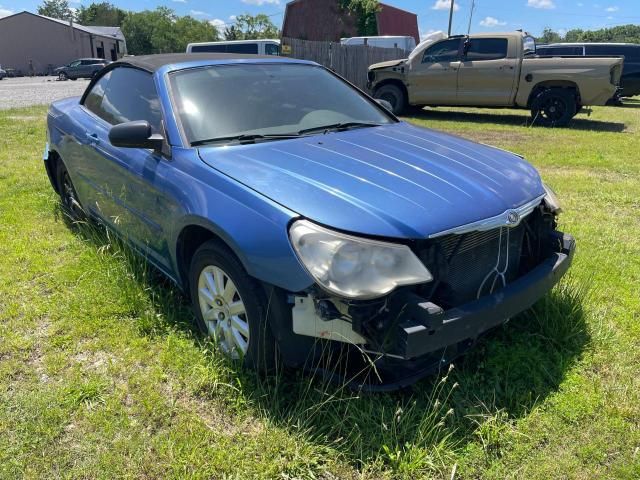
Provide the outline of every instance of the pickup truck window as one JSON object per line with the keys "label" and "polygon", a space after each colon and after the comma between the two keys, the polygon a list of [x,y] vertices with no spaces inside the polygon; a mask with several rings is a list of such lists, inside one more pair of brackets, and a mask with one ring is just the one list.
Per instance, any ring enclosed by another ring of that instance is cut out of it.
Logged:
{"label": "pickup truck window", "polygon": [[471,39],[465,46],[465,61],[496,60],[506,58],[508,47],[508,40],[505,38],[482,38],[478,39]]}
{"label": "pickup truck window", "polygon": [[542,56],[554,56],[552,55],[561,56],[584,56],[584,51],[583,47],[579,46],[555,47],[544,47],[540,46],[542,47],[538,47],[537,53]]}
{"label": "pickup truck window", "polygon": [[460,38],[449,39],[438,42],[426,49],[423,56],[422,63],[432,63],[454,61],[459,58]]}

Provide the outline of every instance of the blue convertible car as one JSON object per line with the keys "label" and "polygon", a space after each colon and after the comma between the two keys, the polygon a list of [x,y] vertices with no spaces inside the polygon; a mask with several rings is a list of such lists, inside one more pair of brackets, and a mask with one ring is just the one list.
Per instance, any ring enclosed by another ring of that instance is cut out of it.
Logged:
{"label": "blue convertible car", "polygon": [[71,215],[88,215],[124,237],[130,245],[191,296],[198,326],[217,340],[222,351],[253,367],[268,368],[278,358],[288,365],[301,366],[328,351],[347,351],[347,358],[366,357],[377,365],[378,380],[396,385],[408,382],[466,350],[479,335],[529,307],[553,287],[569,267],[575,246],[572,237],[555,230],[559,201],[531,165],[515,154],[398,121],[386,108],[328,70],[311,62],[283,58],[210,54],[177,54],[126,58],[108,65],[92,80],[83,96],[54,102],[48,113],[48,142],[44,160],[49,179]]}

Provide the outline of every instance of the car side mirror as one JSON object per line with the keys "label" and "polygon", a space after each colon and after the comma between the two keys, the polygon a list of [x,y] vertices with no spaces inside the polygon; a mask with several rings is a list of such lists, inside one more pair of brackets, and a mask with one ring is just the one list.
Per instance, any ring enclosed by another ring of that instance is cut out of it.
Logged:
{"label": "car side mirror", "polygon": [[394,111],[393,110],[393,107],[391,103],[389,101],[382,99],[375,99],[378,104],[390,112]]}
{"label": "car side mirror", "polygon": [[111,128],[108,135],[110,143],[116,147],[131,148],[145,148],[152,149],[156,151],[161,151],[163,146],[164,140],[162,135],[153,133],[151,126],[148,121],[142,120],[123,123],[115,126]]}

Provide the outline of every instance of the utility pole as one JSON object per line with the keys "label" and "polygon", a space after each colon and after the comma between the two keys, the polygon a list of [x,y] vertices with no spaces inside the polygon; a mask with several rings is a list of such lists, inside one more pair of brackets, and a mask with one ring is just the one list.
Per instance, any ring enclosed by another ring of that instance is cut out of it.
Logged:
{"label": "utility pole", "polygon": [[449,38],[451,36],[452,24],[453,15],[455,3],[454,4],[455,0],[451,0],[450,11],[449,19],[448,34]]}
{"label": "utility pole", "polygon": [[472,22],[473,15],[475,6],[475,0],[472,0],[470,15],[469,20],[467,35],[469,35]]}

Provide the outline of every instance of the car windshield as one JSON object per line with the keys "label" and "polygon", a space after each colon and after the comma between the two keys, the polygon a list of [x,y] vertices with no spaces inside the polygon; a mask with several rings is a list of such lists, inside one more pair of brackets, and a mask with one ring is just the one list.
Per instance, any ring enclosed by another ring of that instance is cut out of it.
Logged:
{"label": "car windshield", "polygon": [[374,126],[395,122],[393,118],[367,98],[349,85],[321,67],[302,64],[250,64],[246,63],[203,67],[178,71],[170,76],[174,103],[186,137],[192,145],[209,144],[281,139],[336,130]]}

